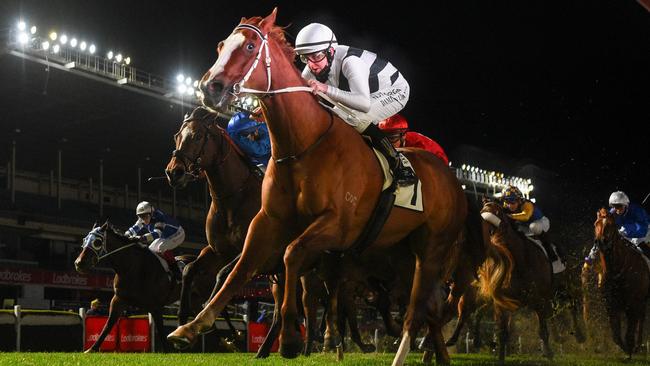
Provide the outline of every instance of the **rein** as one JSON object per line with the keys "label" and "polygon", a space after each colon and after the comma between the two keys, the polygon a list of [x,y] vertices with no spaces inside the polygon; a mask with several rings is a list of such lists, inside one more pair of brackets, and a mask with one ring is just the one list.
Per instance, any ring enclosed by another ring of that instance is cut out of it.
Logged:
{"label": "rein", "polygon": [[[240,24],[232,31],[245,30],[250,30],[257,34],[262,41],[255,59],[250,68],[241,81],[233,85],[233,94],[238,97],[241,93],[256,94],[264,94],[269,95],[294,92],[312,92],[312,88],[304,86],[296,86],[273,90],[271,90],[272,77],[271,70],[271,63],[272,61],[268,46],[268,34],[263,34],[259,28],[253,25],[247,24]],[[265,63],[267,78],[267,86],[266,90],[260,90],[247,88],[243,86],[248,80],[259,63],[262,56],[262,51],[265,51]]]}
{"label": "rein", "polygon": [[[106,258],[116,253],[139,244],[140,243],[131,243],[118,248],[114,250],[109,252],[107,251],[106,236],[106,232],[102,232],[99,228],[91,231],[84,239],[84,243],[82,247],[89,247],[95,254],[97,258],[97,263]],[[101,247],[97,249],[92,243],[99,238],[102,244]],[[90,236],[95,236],[95,240],[91,240]],[[104,252],[107,254],[100,255]]]}

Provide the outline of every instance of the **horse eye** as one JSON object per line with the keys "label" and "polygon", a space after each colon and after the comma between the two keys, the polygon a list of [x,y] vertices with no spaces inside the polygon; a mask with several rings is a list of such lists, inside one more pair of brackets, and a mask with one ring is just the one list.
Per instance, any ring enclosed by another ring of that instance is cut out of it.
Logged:
{"label": "horse eye", "polygon": [[248,43],[250,44],[247,44],[246,49],[249,51],[253,51],[255,47],[256,46],[252,43]]}

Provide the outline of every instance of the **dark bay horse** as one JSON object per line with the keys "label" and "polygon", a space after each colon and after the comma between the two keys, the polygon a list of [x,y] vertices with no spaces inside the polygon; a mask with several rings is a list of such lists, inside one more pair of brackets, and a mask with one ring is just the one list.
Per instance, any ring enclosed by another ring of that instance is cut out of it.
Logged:
{"label": "dark bay horse", "polygon": [[[275,25],[276,10],[268,16],[243,19],[228,38],[218,46],[219,56],[215,64],[202,78],[200,87],[204,95],[204,104],[216,110],[224,110],[237,92],[274,95],[263,99],[263,109],[272,141],[272,158],[265,176],[262,189],[262,207],[250,225],[241,257],[219,292],[193,321],[177,329],[168,336],[168,340],[183,344],[195,342],[198,335],[210,328],[216,317],[238,290],[255,274],[275,269],[284,261],[286,282],[282,310],[283,325],[280,335],[280,353],[285,357],[296,357],[302,349],[302,340],[292,325],[296,318],[296,287],[300,271],[308,268],[325,251],[345,251],[350,249],[366,225],[380,195],[383,175],[375,156],[352,127],[320,106],[293,63],[295,56],[293,49],[285,40],[283,29]],[[446,165],[433,155],[418,149],[404,149],[422,182],[423,212],[394,208],[377,240],[368,247],[387,247],[406,239],[416,260],[411,297],[404,324],[402,342],[394,363],[402,365],[409,350],[410,341],[425,322],[435,335],[437,362],[450,363],[437,319],[426,317],[431,295],[436,286],[441,286],[446,254],[458,236],[466,215],[466,201],[459,182]]]}
{"label": "dark bay horse", "polygon": [[[640,253],[631,248],[632,244],[627,242],[619,233],[613,216],[604,207],[597,212],[597,218],[594,224],[594,236],[595,244],[599,249],[599,255],[602,274],[602,283],[600,287],[603,295],[614,342],[631,358],[633,353],[639,350],[643,340],[643,325],[645,318],[646,303],[650,295],[650,271]],[[624,313],[627,320],[627,327],[624,341],[621,337],[621,318]]]}
{"label": "dark bay horse", "polygon": [[536,313],[539,324],[539,335],[543,343],[543,352],[546,357],[552,358],[553,353],[550,347],[547,320],[552,312],[551,301],[553,297],[553,275],[551,265],[543,252],[514,230],[501,204],[493,201],[486,201],[481,213],[485,221],[483,225],[488,232],[489,241],[488,256],[485,263],[481,266],[479,279],[480,293],[485,296],[493,298],[495,316],[499,331],[498,335],[499,345],[498,357],[502,364],[505,360],[505,349],[508,342],[511,313],[521,306],[528,306]]}
{"label": "dark bay horse", "polygon": [[128,305],[135,306],[151,314],[153,318],[160,345],[166,350],[166,342],[163,331],[162,315],[163,307],[178,300],[180,292],[180,285],[174,280],[169,278],[156,255],[147,248],[120,233],[107,222],[101,226],[93,228],[83,240],[83,249],[74,263],[77,271],[81,273],[87,272],[99,262],[113,269],[116,274],[113,281],[114,293],[109,309],[109,318],[96,342],[86,352],[98,351],[103,341]]}
{"label": "dark bay horse", "polygon": [[[178,132],[174,135],[175,149],[165,171],[169,184],[176,188],[183,188],[190,182],[205,176],[207,180],[211,199],[211,203],[206,219],[205,227],[208,246],[202,250],[197,259],[184,268],[181,297],[181,305],[179,309],[179,324],[185,324],[189,315],[190,303],[189,290],[197,274],[204,274],[216,278],[219,270],[234,259],[241,251],[249,223],[259,210],[261,193],[261,179],[243,154],[228,136],[226,131],[218,125],[218,115],[200,107],[194,110],[183,122]],[[214,288],[219,288],[222,283],[217,283]]]}

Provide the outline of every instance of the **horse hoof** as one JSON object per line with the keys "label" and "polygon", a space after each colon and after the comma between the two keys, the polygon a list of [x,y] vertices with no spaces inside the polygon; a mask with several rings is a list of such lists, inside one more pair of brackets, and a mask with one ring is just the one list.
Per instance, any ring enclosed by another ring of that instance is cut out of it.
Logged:
{"label": "horse hoof", "polygon": [[370,344],[363,344],[361,348],[361,349],[363,353],[371,353],[376,351],[376,347],[374,345]]}
{"label": "horse hoof", "polygon": [[181,350],[189,348],[194,342],[196,338],[195,334],[189,330],[187,326],[181,326],[167,336],[167,340],[177,349]]}
{"label": "horse hoof", "polygon": [[281,343],[280,345],[279,352],[283,358],[293,359],[300,355],[301,351],[303,350],[304,346],[301,342],[296,342],[294,343]]}
{"label": "horse hoof", "polygon": [[425,365],[431,365],[434,353],[435,352],[433,352],[429,350],[425,350],[422,357],[422,363]]}

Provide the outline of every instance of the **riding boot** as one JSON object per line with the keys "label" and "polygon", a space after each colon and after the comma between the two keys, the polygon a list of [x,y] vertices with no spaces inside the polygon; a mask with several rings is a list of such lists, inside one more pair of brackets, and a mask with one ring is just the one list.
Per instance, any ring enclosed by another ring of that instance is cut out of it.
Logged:
{"label": "riding boot", "polygon": [[171,250],[169,250],[164,252],[162,256],[168,264],[169,270],[171,274],[174,281],[179,282],[182,280],[182,275],[180,271],[180,269]]}
{"label": "riding boot", "polygon": [[387,160],[390,168],[396,181],[399,186],[407,186],[415,184],[418,178],[412,168],[403,165],[398,152],[386,136],[376,125],[371,123],[361,134],[370,138],[374,147],[378,149]]}

